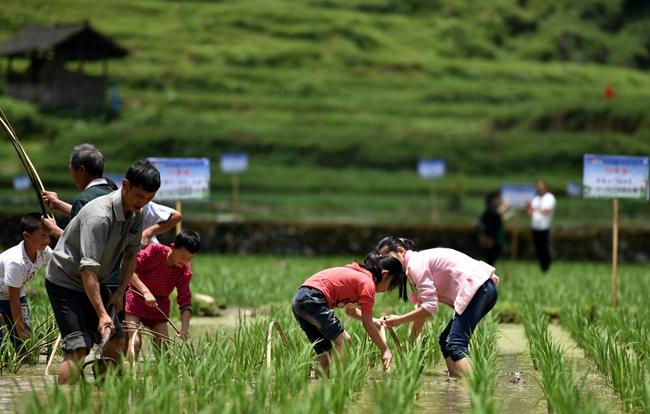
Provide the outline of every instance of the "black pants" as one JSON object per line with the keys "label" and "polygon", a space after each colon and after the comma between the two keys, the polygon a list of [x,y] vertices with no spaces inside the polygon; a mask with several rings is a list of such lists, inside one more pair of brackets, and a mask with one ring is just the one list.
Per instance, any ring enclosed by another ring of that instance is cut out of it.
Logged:
{"label": "black pants", "polygon": [[532,230],[533,241],[535,246],[536,254],[542,271],[545,272],[549,269],[552,261],[550,251],[550,230]]}
{"label": "black pants", "polygon": [[485,249],[485,262],[493,267],[501,253],[502,249],[501,245],[495,244],[493,246],[488,249]]}

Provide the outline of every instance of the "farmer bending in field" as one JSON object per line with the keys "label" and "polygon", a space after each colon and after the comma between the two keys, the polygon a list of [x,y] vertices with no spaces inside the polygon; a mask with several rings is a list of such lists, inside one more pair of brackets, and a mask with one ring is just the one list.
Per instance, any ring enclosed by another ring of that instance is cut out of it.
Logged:
{"label": "farmer bending in field", "polygon": [[[372,317],[375,298],[375,292],[388,292],[399,286],[400,297],[406,301],[406,279],[399,261],[391,257],[381,257],[375,254],[369,254],[362,264],[354,263],[343,266],[323,270],[308,278],[299,288],[292,299],[292,311],[300,326],[313,346],[323,373],[328,375],[331,357],[343,357],[345,347],[351,342],[351,337],[332,310],[337,307],[345,307],[347,315],[361,321],[367,333],[380,351],[384,369],[389,370],[393,355],[379,332],[380,321]],[[362,310],[352,306],[350,304],[357,304]]]}
{"label": "farmer bending in field", "polygon": [[[137,264],[137,254],[141,247],[142,219],[140,209],[152,199],[160,186],[160,176],[158,170],[147,161],[137,161],[130,167],[122,184],[121,190],[96,198],[85,205],[67,226],[56,246],[47,269],[46,288],[63,341],[64,359],[59,370],[58,380],[61,385],[76,382],[80,363],[95,343],[99,342],[101,336],[110,333],[111,338],[105,350],[105,356],[121,361],[124,334],[118,320],[113,320],[108,312],[113,305],[116,312],[121,310],[125,291]],[[104,287],[100,287],[101,280],[111,272],[121,255],[120,285],[112,295]]]}
{"label": "farmer bending in field", "polygon": [[[150,244],[138,254],[137,266],[126,295],[125,312],[125,319],[130,331],[141,324],[157,333],[163,338],[168,338],[168,329],[167,322],[170,312],[170,301],[169,296],[176,287],[178,304],[181,314],[181,331],[176,335],[182,339],[186,339],[188,334],[192,309],[190,283],[192,273],[189,264],[200,248],[200,239],[199,234],[193,231],[184,231],[177,235],[170,247],[157,243]],[[137,360],[141,345],[141,338],[138,332],[133,332],[129,334],[127,357],[131,362]],[[160,344],[160,337],[155,337],[156,344]]]}
{"label": "farmer bending in field", "polygon": [[383,323],[390,328],[404,323],[413,322],[412,338],[417,337],[421,332],[427,318],[438,310],[439,301],[455,309],[454,316],[440,335],[439,342],[450,376],[455,377],[468,375],[472,371],[468,358],[468,349],[470,338],[478,323],[495,305],[497,298],[496,286],[499,280],[492,266],[476,260],[456,250],[445,248],[436,248],[417,252],[414,242],[407,239],[387,237],[378,242],[377,249],[379,254],[395,257],[401,262],[409,279],[416,286],[417,294],[412,295],[412,301],[416,303],[416,309],[404,315],[391,315],[383,318]]}

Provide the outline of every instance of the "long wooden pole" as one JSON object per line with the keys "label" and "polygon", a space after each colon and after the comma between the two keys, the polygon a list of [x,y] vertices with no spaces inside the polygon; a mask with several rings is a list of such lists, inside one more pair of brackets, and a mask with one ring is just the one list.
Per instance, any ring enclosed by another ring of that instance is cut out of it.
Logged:
{"label": "long wooden pole", "polygon": [[618,241],[619,209],[619,200],[614,197],[613,202],[612,234],[612,273],[611,278],[612,300],[612,305],[615,310],[618,306]]}

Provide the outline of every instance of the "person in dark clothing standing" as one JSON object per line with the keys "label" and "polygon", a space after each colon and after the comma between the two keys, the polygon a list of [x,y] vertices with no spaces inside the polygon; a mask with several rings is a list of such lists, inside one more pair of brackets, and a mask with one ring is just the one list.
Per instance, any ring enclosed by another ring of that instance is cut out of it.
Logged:
{"label": "person in dark clothing standing", "polygon": [[484,258],[486,263],[493,265],[499,257],[505,243],[505,239],[503,219],[504,207],[501,201],[501,196],[499,191],[494,191],[487,194],[485,199],[486,207],[484,211],[479,218],[478,224],[479,242],[484,251]]}

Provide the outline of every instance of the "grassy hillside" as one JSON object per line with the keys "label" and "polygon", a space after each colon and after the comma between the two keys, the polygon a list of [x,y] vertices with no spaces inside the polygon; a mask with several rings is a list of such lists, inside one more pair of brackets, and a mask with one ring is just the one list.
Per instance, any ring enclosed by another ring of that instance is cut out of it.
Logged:
{"label": "grassy hillside", "polygon": [[[241,178],[246,216],[318,219],[429,220],[429,183],[418,179],[413,169],[419,157],[440,157],[446,159],[450,175],[436,184],[442,220],[469,221],[481,210],[481,193],[504,182],[530,182],[544,176],[556,192],[562,192],[567,179],[581,181],[582,157],[585,152],[642,155],[650,154],[650,9],[644,1],[604,0],[557,1],[529,0],[468,1],[434,0],[282,1],[278,0],[205,2],[52,0],[23,2],[8,0],[0,10],[0,41],[26,24],[88,21],[131,51],[127,60],[110,62],[110,75],[120,89],[124,109],[120,117],[108,122],[104,116],[41,112],[34,106],[2,97],[0,103],[27,145],[48,187],[70,190],[66,157],[72,145],[87,141],[97,144],[109,157],[109,171],[122,171],[134,159],[149,156],[209,156],[213,161],[215,205],[196,207],[208,212],[227,210],[228,179],[218,172],[219,154],[228,151],[246,151],[251,155],[252,169]],[[608,222],[607,203],[567,201],[558,219],[568,222]],[[8,145],[0,149],[0,171],[6,184],[21,168]],[[630,224],[647,220],[645,203],[629,203],[624,206]],[[605,84],[616,88],[616,97],[608,103],[602,97]],[[447,210],[461,199],[464,209]],[[88,70],[99,74],[100,67],[89,65]],[[596,212],[590,218],[581,213],[586,210]]]}

